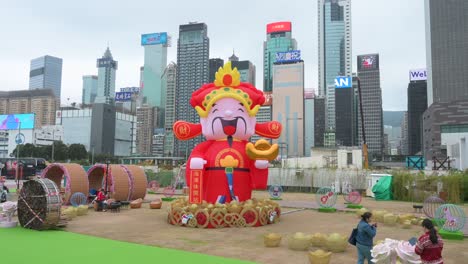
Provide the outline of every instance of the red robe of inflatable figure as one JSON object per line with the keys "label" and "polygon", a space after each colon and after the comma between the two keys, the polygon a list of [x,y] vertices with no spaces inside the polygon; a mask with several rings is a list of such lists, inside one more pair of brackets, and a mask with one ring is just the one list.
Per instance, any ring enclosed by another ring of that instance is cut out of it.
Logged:
{"label": "red robe of inflatable figure", "polygon": [[186,180],[187,184],[190,188],[190,203],[200,203],[204,200],[211,203],[225,203],[233,200],[244,201],[251,198],[252,189],[265,189],[267,185],[268,167],[268,161],[274,159],[277,154],[277,144],[271,146],[263,141],[263,146],[255,146],[247,140],[255,133],[261,136],[271,138],[278,138],[281,131],[281,124],[274,121],[257,125],[255,115],[265,100],[263,93],[248,83],[239,83],[240,74],[236,69],[232,70],[229,62],[216,73],[216,79],[214,83],[206,84],[192,94],[190,103],[197,111],[200,116],[200,124],[194,124],[178,120],[174,125],[174,135],[181,140],[187,140],[203,134],[207,140],[197,145],[192,151],[187,163]]}

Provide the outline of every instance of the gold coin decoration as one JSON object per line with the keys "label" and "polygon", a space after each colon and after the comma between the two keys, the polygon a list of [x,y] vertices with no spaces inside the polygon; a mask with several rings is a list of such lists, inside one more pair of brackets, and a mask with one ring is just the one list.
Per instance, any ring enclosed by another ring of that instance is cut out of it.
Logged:
{"label": "gold coin decoration", "polygon": [[[265,225],[279,222],[281,210],[277,202],[267,199],[258,199],[254,198],[241,202],[234,201],[224,204],[212,204],[204,201],[200,204],[190,204],[186,198],[180,198],[173,201],[168,208],[168,213],[167,222],[173,225],[181,225],[191,227],[206,228],[209,226],[214,228],[233,227],[249,227],[261,225]],[[184,225],[182,223],[182,218],[184,214],[193,214],[194,216]],[[275,219],[271,219],[272,214],[276,213]]]}

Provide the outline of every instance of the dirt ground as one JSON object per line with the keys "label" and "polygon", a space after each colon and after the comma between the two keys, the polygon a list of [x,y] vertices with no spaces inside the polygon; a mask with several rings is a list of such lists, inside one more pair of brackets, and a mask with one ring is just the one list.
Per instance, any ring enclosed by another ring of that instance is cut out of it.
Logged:
{"label": "dirt ground", "polygon": [[[259,263],[281,264],[288,263],[309,263],[306,251],[293,251],[287,248],[287,238],[296,232],[311,234],[318,232],[328,234],[336,232],[347,236],[359,221],[355,214],[342,212],[332,213],[320,213],[315,210],[305,210],[282,215],[280,223],[256,228],[196,229],[169,225],[166,221],[168,203],[163,204],[163,210],[151,210],[146,202],[141,209],[123,209],[120,213],[100,212],[89,211],[88,215],[76,218],[69,222],[66,228],[67,231],[124,241],[149,245],[176,249],[252,261]],[[403,229],[399,227],[389,227],[379,223],[378,231],[375,241],[389,238],[406,240],[414,236],[418,237],[423,232],[419,226],[413,226],[409,229]],[[443,253],[446,264],[459,263],[463,259],[468,259],[468,238],[463,241],[446,241]],[[366,197],[361,203],[368,209],[383,209],[396,213],[413,212],[412,204],[404,202],[378,202]],[[356,263],[357,257],[356,249],[349,245],[345,253],[333,253],[331,263]],[[263,235],[271,232],[280,233],[283,237],[280,247],[276,248],[266,248],[263,244]],[[314,201],[314,194],[287,193],[283,195],[283,201]],[[264,192],[256,192],[253,196],[259,198],[267,198],[268,194]],[[296,209],[292,208],[282,208],[283,213]],[[145,198],[151,200],[159,195],[149,195]],[[338,204],[345,203],[340,196]],[[312,246],[309,250],[317,250]],[[466,205],[464,211],[468,211]]]}

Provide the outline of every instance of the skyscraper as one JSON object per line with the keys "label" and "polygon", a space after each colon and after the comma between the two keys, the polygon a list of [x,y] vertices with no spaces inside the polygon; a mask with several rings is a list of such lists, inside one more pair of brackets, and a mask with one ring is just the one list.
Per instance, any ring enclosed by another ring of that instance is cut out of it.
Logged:
{"label": "skyscraper", "polygon": [[95,102],[95,99],[97,95],[98,77],[99,76],[93,75],[86,75],[82,77],[83,82],[82,97],[82,104],[91,104]]}
{"label": "skyscraper", "polygon": [[159,109],[158,123],[154,125],[159,128],[164,128],[164,115],[166,99],[166,87],[162,80],[162,76],[167,65],[167,58],[168,36],[166,32],[160,32],[162,33],[141,34],[141,44],[144,48],[144,57],[143,80],[144,85],[141,92],[143,96],[143,101],[150,106],[156,107]]}
{"label": "skyscraper", "polygon": [[164,156],[172,156],[174,153],[174,136],[172,127],[175,121],[175,98],[177,78],[177,65],[172,61],[166,68],[163,74],[163,82],[165,82],[166,88],[166,100],[165,123],[165,127],[164,150]]}
{"label": "skyscraper", "polygon": [[29,90],[40,89],[49,89],[53,90],[54,94],[58,100],[60,100],[61,92],[62,66],[62,60],[63,59],[47,55],[42,57],[31,60],[30,69]]}
{"label": "skyscraper", "polygon": [[297,62],[278,64],[274,64],[273,69],[273,94],[274,102],[272,106],[272,119],[283,124],[284,129],[278,142],[287,144],[287,157],[304,157],[304,123],[305,119],[304,114],[304,61],[299,61]]}
{"label": "skyscraper", "polygon": [[256,68],[254,64],[250,61],[246,60],[242,61],[239,61],[239,58],[233,53],[231,57],[230,56],[229,61],[231,61],[232,68],[236,67],[239,70],[241,82],[246,82],[251,83],[254,87],[256,84]]}
{"label": "skyscraper", "polygon": [[353,85],[347,88],[338,88],[334,91],[335,95],[336,105],[335,109],[336,123],[335,134],[336,144],[339,146],[355,146],[357,134],[357,103],[355,93],[354,84],[358,85],[355,76],[353,79]]}
{"label": "skyscraper", "polygon": [[291,22],[274,22],[276,23],[271,23],[266,26],[267,39],[264,43],[264,66],[263,77],[264,75],[263,91],[268,92],[272,92],[273,72],[273,64],[276,60],[276,52],[284,52],[297,49],[297,44],[296,40],[292,38],[292,27]]}
{"label": "skyscraper", "polygon": [[319,95],[326,96],[326,128],[333,131],[335,127],[335,95],[334,90],[335,88],[334,81],[337,76],[351,76],[352,72],[351,33],[351,0],[320,0],[318,3],[318,22],[319,42],[318,46],[319,58]]}
{"label": "skyscraper", "polygon": [[214,82],[216,73],[221,66],[222,68],[224,64],[224,60],[219,58],[211,58],[213,59],[209,59],[209,82]]}
{"label": "skyscraper", "polygon": [[[358,75],[360,82],[362,105],[364,120],[364,127],[369,154],[380,158],[382,154],[383,142],[383,122],[382,99],[382,95],[380,83],[379,54],[368,54],[366,55],[359,55],[357,58]],[[358,129],[359,138],[359,142],[362,142],[362,130]],[[361,115],[358,115],[358,127],[361,128]]]}
{"label": "skyscraper", "polygon": [[314,108],[314,146],[317,147],[324,147],[325,125],[325,98],[323,97],[317,96],[312,100],[314,100],[314,104],[313,102]]}
{"label": "skyscraper", "polygon": [[422,150],[422,117],[424,112],[427,108],[427,83],[425,78],[412,79],[412,75],[413,71],[410,71],[410,83],[408,84],[407,97],[408,102],[407,121],[407,133],[408,155],[414,155]]}
{"label": "skyscraper", "polygon": [[436,102],[448,102],[468,98],[468,90],[466,86],[468,82],[468,74],[465,73],[468,68],[468,34],[468,1],[464,0],[452,0],[448,1],[432,0],[425,0],[426,42],[426,56],[428,77],[427,82],[427,92],[428,106]]}
{"label": "skyscraper", "polygon": [[157,108],[145,105],[144,106],[138,107],[136,111],[137,113],[137,119],[136,140],[137,152],[141,155],[151,155],[152,151],[152,142],[155,124],[157,120]]}
{"label": "skyscraper", "polygon": [[304,113],[305,119],[304,123],[305,129],[305,139],[304,156],[309,157],[311,156],[311,148],[314,147],[314,94],[312,90],[309,90],[305,92],[304,97]]}
{"label": "skyscraper", "polygon": [[97,95],[94,103],[105,103],[110,104],[114,102],[115,85],[116,71],[118,66],[118,62],[114,61],[111,52],[108,46],[102,58],[98,59],[97,60],[98,76],[98,80]]}
{"label": "skyscraper", "polygon": [[[177,53],[177,75],[176,106],[176,120],[183,120],[196,123],[199,122],[199,116],[189,103],[192,93],[202,85],[209,82],[209,39],[207,35],[207,25],[203,23],[191,23],[179,26],[179,35]],[[186,157],[193,148],[195,144],[201,142],[201,136],[194,139],[186,141],[175,140],[175,156]]]}

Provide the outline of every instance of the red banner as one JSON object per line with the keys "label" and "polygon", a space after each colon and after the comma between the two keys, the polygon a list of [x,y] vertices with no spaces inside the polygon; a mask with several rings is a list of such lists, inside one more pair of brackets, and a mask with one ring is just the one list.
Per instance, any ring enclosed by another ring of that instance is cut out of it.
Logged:
{"label": "red banner", "polygon": [[190,173],[190,183],[189,202],[192,204],[201,204],[203,195],[202,196],[203,172],[202,170],[191,170]]}

